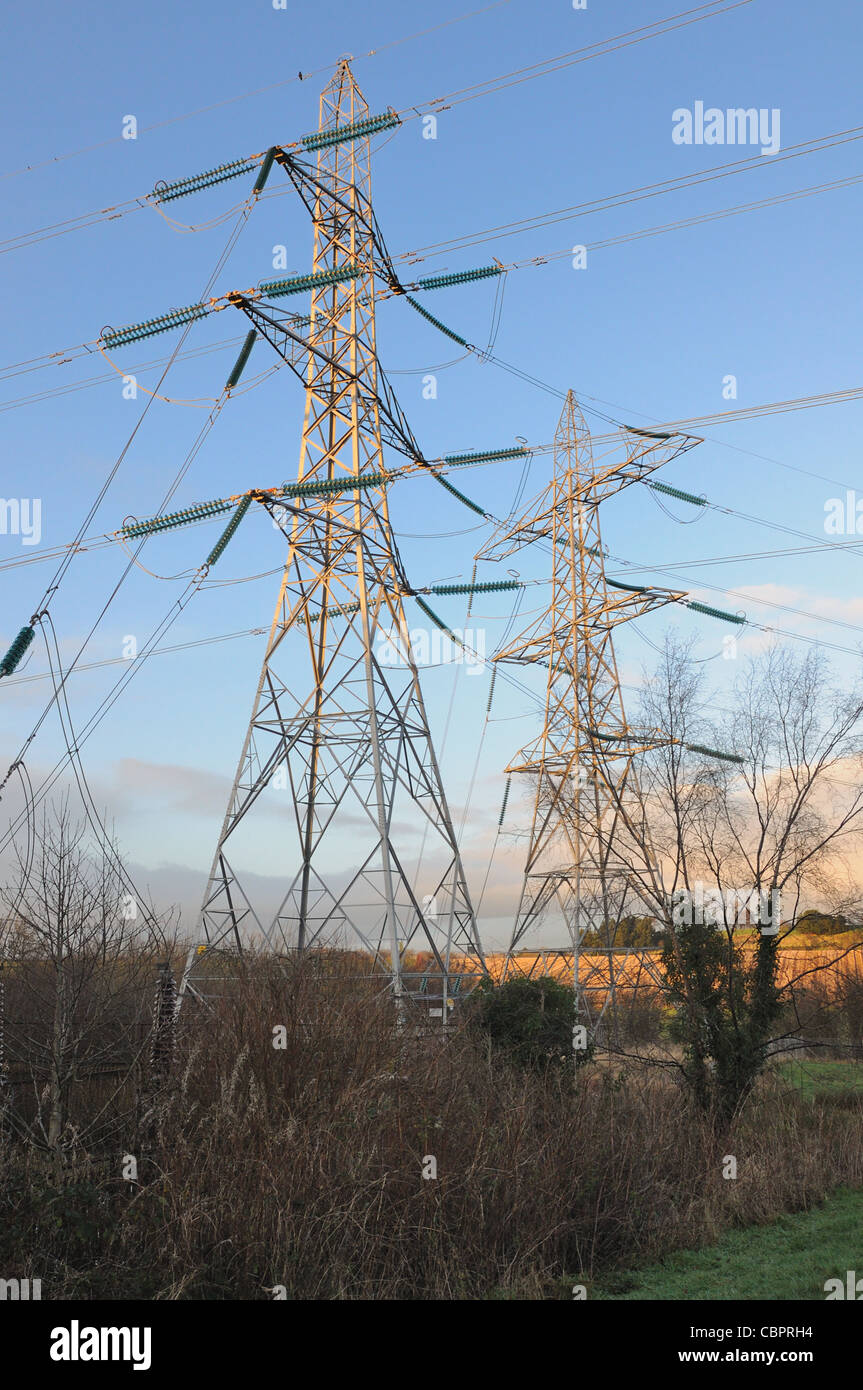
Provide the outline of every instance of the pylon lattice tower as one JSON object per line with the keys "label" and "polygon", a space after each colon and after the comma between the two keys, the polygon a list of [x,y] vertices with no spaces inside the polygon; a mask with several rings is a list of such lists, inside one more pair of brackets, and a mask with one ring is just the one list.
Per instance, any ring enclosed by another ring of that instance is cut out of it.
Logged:
{"label": "pylon lattice tower", "polygon": [[[599,518],[599,504],[700,442],[691,436],[624,430],[615,456],[594,459],[590,436],[575,397],[570,390],[555,434],[552,482],[517,522],[502,525],[479,554],[482,559],[501,560],[533,542],[551,543],[551,601],[531,626],[495,655],[497,661],[539,665],[547,671],[544,719],[540,734],[516,756],[505,771],[530,778],[533,796],[525,871],[507,961],[507,970],[519,969],[516,953],[539,928],[563,933],[569,944],[550,953],[572,955],[578,1015],[598,1022],[614,993],[613,951],[593,988],[603,1000],[592,1010],[579,969],[579,946],[586,931],[619,915],[626,876],[616,850],[621,798],[638,790],[633,761],[657,741],[633,730],[627,722],[613,643],[615,627],[686,596],[682,592],[624,584],[606,578]],[[536,949],[548,956],[546,943]]]}
{"label": "pylon lattice tower", "polygon": [[[337,136],[339,128],[364,124],[369,110],[345,61],[321,96],[316,165],[280,151],[278,158],[313,217],[314,254],[310,316],[301,336],[297,318],[262,300],[231,297],[305,384],[305,410],[297,478],[308,489],[291,503],[266,503],[289,548],[247,733],[206,889],[200,922],[207,947],[242,951],[254,932],[276,953],[335,946],[359,948],[402,1007],[411,990],[405,986],[405,952],[431,952],[442,984],[444,1019],[454,973],[485,969],[476,921],[434,750],[402,603],[410,591],[388,515],[385,444],[422,464],[422,456],[378,363],[375,333],[376,275],[398,285],[371,208],[369,136]],[[248,855],[263,848],[284,885],[279,903],[265,914],[256,906]],[[193,961],[186,984],[204,994],[207,966]],[[274,834],[260,814],[281,804],[283,828]],[[424,869],[418,870],[421,832],[425,831]]]}

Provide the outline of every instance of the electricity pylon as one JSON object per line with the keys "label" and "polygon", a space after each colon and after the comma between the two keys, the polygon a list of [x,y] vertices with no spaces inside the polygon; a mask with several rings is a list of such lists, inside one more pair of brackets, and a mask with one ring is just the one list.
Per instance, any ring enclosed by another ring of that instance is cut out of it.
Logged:
{"label": "electricity pylon", "polygon": [[[485,968],[473,909],[436,758],[403,609],[403,597],[411,592],[389,520],[384,444],[422,463],[422,456],[379,366],[375,336],[375,275],[398,285],[372,211],[369,162],[368,109],[346,61],[322,94],[314,166],[283,150],[276,155],[313,217],[314,243],[310,317],[301,337],[296,316],[241,294],[228,296],[306,385],[298,477],[304,493],[289,503],[265,502],[287,542],[287,558],[251,716],[203,902],[200,927],[208,949],[187,970],[186,987],[204,994],[211,948],[243,950],[254,934],[277,954],[333,946],[361,949],[371,974],[391,986],[401,1012],[407,1000],[404,960],[407,950],[431,952],[442,983],[441,1017],[445,1019],[454,973]],[[265,913],[256,905],[252,853],[280,883],[279,900]]]}
{"label": "electricity pylon", "polygon": [[[570,390],[555,434],[552,482],[516,523],[502,525],[479,554],[482,559],[500,560],[533,542],[551,545],[551,594],[548,606],[527,630],[496,654],[495,660],[538,665],[547,670],[544,721],[538,737],[521,750],[505,771],[530,778],[533,801],[525,871],[508,954],[507,971],[518,967],[514,954],[536,928],[565,932],[573,958],[575,992],[579,1017],[592,1018],[579,972],[579,947],[585,932],[601,924],[607,928],[626,906],[626,876],[616,848],[621,832],[619,810],[625,795],[638,792],[633,761],[658,742],[631,729],[627,722],[612,639],[613,629],[660,606],[686,598],[682,592],[623,584],[606,578],[599,519],[599,504],[699,442],[691,436],[623,430],[621,458],[593,459],[590,436],[575,397]],[[596,986],[605,997],[597,1016],[601,1017],[613,993],[614,967],[608,951],[609,988]]]}

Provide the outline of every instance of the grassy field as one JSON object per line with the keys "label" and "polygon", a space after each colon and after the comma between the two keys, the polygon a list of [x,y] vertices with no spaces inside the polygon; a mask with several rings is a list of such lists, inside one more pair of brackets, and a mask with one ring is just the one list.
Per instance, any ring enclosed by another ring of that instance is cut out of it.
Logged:
{"label": "grassy field", "polygon": [[639,1270],[617,1273],[588,1286],[588,1297],[597,1300],[794,1300],[817,1301],[825,1299],[824,1284],[828,1278],[844,1278],[847,1270],[863,1271],[863,1191],[838,1190],[822,1206],[779,1219],[769,1224],[729,1231],[714,1246],[672,1254],[660,1263]]}
{"label": "grassy field", "polygon": [[[847,1270],[863,1270],[863,1192],[840,1189],[829,1196],[823,1205],[766,1223],[729,1231],[714,1245],[675,1253],[657,1264],[607,1275],[588,1286],[590,1297],[601,1300],[671,1300],[694,1299],[823,1300],[825,1279],[844,1276]],[[863,1093],[863,1066],[852,1062],[793,1060],[776,1064],[775,1074],[805,1100],[816,1102],[846,1098],[854,1105]]]}
{"label": "grassy field", "polygon": [[863,1095],[863,1064],[856,1062],[805,1060],[801,1061],[796,1059],[781,1063],[775,1069],[782,1081],[795,1088],[802,1097],[811,1100],[853,1095]]}

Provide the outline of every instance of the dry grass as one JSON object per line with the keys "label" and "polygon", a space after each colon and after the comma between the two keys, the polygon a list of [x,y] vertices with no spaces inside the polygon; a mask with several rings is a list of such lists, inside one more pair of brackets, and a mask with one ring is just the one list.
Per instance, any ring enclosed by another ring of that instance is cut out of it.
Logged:
{"label": "dry grass", "polygon": [[[149,1115],[142,1092],[108,1153],[70,1147],[62,1189],[40,1153],[5,1143],[0,1158],[0,1262],[5,1274],[43,1278],[43,1297],[268,1299],[278,1284],[294,1299],[455,1299],[554,1297],[566,1280],[652,1259],[669,1248],[698,1246],[731,1226],[810,1206],[837,1184],[863,1185],[863,1127],[857,1110],[805,1106],[768,1078],[731,1138],[720,1142],[691,1111],[684,1093],[665,1075],[652,1070],[585,1068],[576,1085],[568,1074],[525,1074],[503,1065],[463,1032],[446,1044],[397,1037],[386,1002],[365,997],[333,967],[323,982],[306,966],[286,975],[261,962],[211,1016],[187,1013],[178,1047],[180,1064]],[[138,1185],[122,1181],[122,1157],[132,1152],[139,1161]],[[722,1179],[722,1159],[730,1151],[738,1158],[738,1180]],[[286,1027],[287,1047],[273,1048],[273,1028]],[[422,1177],[426,1156],[437,1159],[437,1178]]]}

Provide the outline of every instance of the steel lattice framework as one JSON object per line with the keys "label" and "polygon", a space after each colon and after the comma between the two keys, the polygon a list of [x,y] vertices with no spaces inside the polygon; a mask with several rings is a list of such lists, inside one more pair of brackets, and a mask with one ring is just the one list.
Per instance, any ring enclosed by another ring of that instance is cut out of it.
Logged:
{"label": "steel lattice framework", "polygon": [[[204,953],[192,954],[185,987],[202,992],[213,949],[242,951],[254,934],[276,953],[332,946],[361,948],[370,973],[391,988],[401,1011],[412,993],[405,979],[405,952],[430,951],[443,992],[442,1018],[457,974],[485,971],[475,918],[436,759],[402,602],[410,590],[388,514],[385,445],[422,464],[422,455],[378,363],[375,334],[375,277],[399,286],[371,208],[369,136],[321,141],[313,165],[283,151],[276,155],[313,217],[314,249],[310,317],[303,337],[295,315],[239,294],[229,297],[305,384],[305,408],[297,480],[312,490],[290,502],[264,501],[287,543],[287,556],[252,713],[204,897],[201,920]],[[369,110],[345,61],[320,99],[319,131],[332,133],[366,119]],[[265,914],[255,903],[255,876],[242,866],[262,844],[283,888],[279,904]],[[367,481],[314,496],[314,486],[347,478]],[[271,819],[280,812],[280,829],[274,835]]]}
{"label": "steel lattice framework", "polygon": [[[601,458],[594,458],[588,431],[574,394],[569,392],[555,436],[554,473],[550,484],[517,522],[500,527],[479,556],[497,561],[534,542],[550,545],[552,576],[550,603],[528,629],[495,655],[498,661],[540,665],[547,670],[544,723],[538,737],[518,753],[506,772],[529,777],[533,800],[525,872],[508,955],[507,970],[520,970],[519,949],[531,960],[525,974],[536,968],[527,940],[540,928],[569,939],[579,1015],[597,1022],[614,991],[613,939],[606,964],[591,973],[600,981],[589,985],[579,974],[579,947],[587,929],[616,921],[626,903],[626,877],[615,849],[621,832],[619,810],[624,797],[638,790],[633,761],[658,740],[631,728],[626,718],[613,642],[615,627],[686,596],[682,592],[622,584],[606,578],[599,518],[599,504],[700,442],[692,436],[623,430],[620,441]],[[593,989],[602,1000],[593,1010],[586,996]]]}

